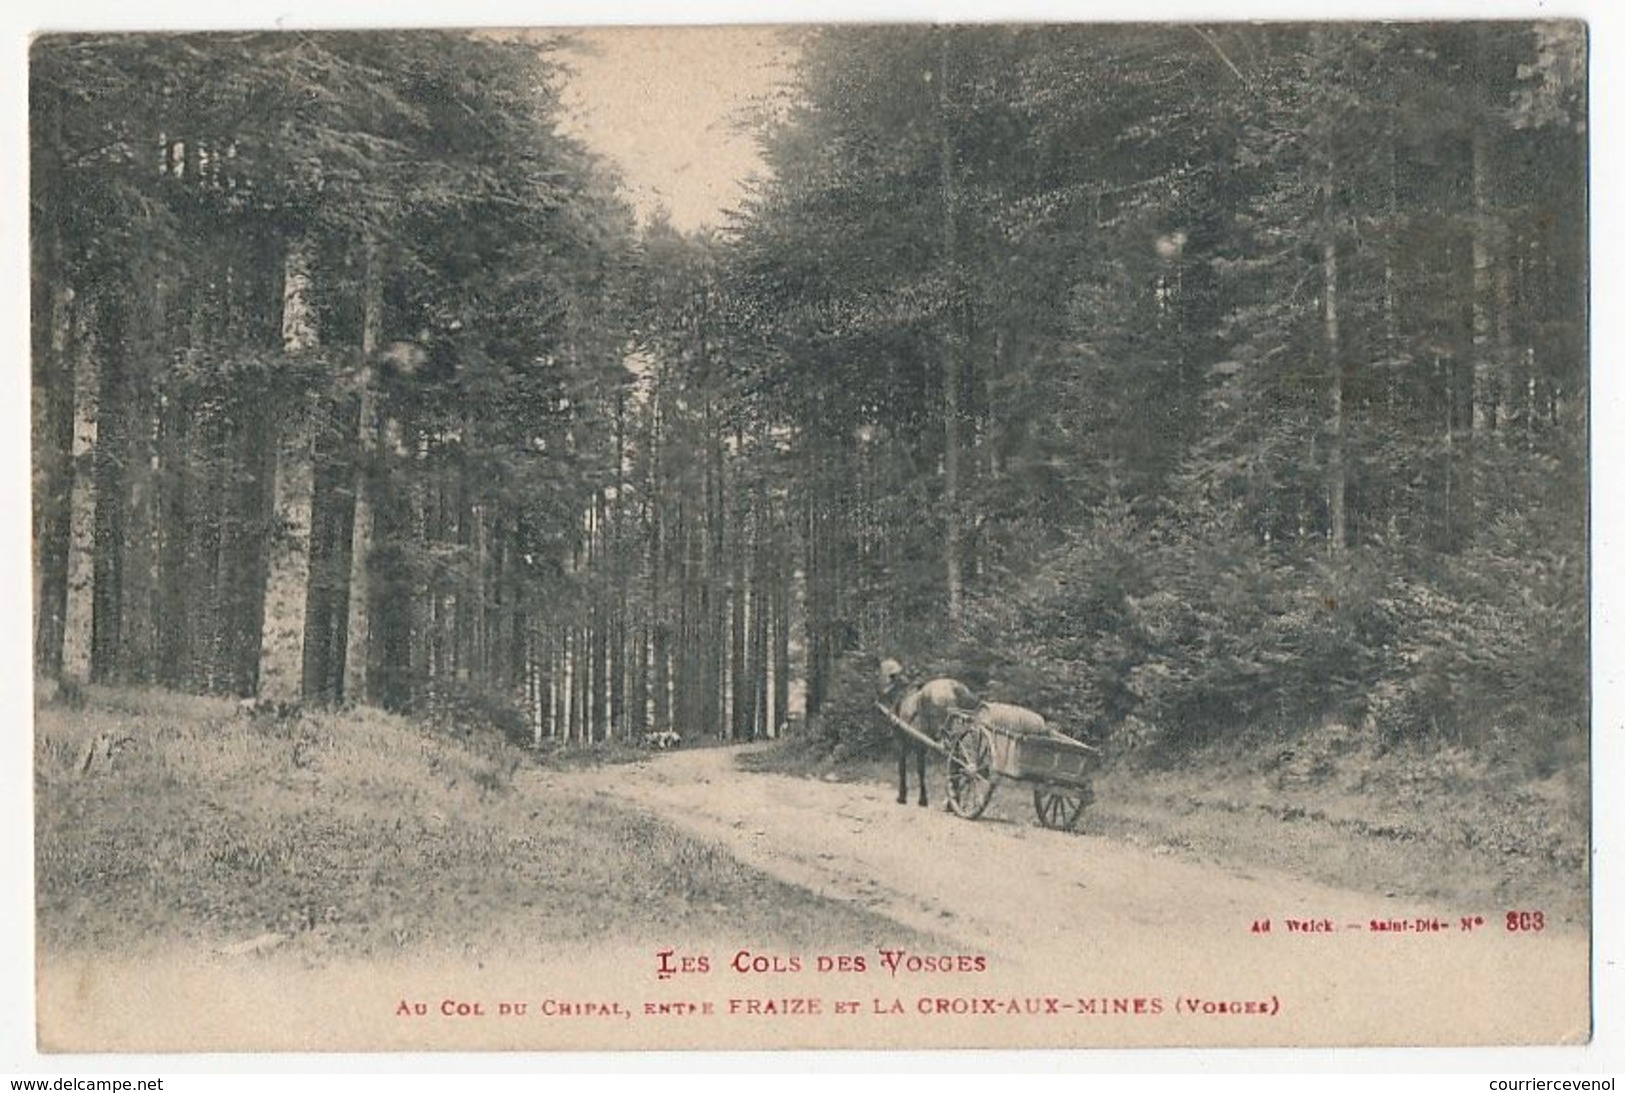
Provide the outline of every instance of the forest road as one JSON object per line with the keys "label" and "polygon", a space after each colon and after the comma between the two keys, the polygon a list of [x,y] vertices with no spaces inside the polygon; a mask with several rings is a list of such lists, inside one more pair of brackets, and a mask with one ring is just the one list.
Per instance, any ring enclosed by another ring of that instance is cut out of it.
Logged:
{"label": "forest road", "polygon": [[1147,849],[1089,834],[1087,811],[1076,834],[1037,827],[1029,786],[1002,782],[985,817],[969,822],[942,809],[942,766],[931,771],[932,806],[898,805],[890,785],[825,781],[740,770],[734,759],[743,749],[711,748],[661,754],[639,762],[553,776],[551,782],[654,813],[696,836],[721,844],[741,861],[820,896],[854,903],[938,940],[935,952],[985,955],[987,966],[1020,982],[1112,995],[1314,1000],[1315,1023],[1334,1021],[1339,1042],[1543,1042],[1584,1039],[1588,1018],[1589,938],[1579,929],[1508,932],[1505,908],[1421,906],[1382,895],[1338,889],[1284,874],[1183,857],[1171,848]]}

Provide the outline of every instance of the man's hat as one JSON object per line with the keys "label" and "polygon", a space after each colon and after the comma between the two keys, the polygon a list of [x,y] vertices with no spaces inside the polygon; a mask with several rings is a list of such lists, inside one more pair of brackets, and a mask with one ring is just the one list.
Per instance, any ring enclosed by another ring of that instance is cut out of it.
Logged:
{"label": "man's hat", "polygon": [[889,684],[895,679],[903,674],[903,665],[895,659],[887,658],[881,662],[880,669],[882,681]]}

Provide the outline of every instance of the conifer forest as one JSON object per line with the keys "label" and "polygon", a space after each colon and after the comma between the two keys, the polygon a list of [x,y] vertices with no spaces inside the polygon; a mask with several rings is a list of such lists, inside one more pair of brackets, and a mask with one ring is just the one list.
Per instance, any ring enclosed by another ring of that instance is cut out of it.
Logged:
{"label": "conifer forest", "polygon": [[1180,760],[1221,742],[1274,741],[1334,720],[1393,747],[1447,747],[1513,757],[1533,776],[1587,763],[1589,708],[1587,103],[1585,30],[1576,23],[1481,23],[786,27],[786,78],[747,118],[763,167],[719,224],[692,231],[631,203],[612,163],[564,124],[565,33],[379,32],[43,35],[30,67],[35,668],[40,677],[325,706],[354,704],[495,726],[519,744],[590,745],[664,732],[739,740],[802,733],[856,745],[886,732],[869,716],[881,657],[1016,698],[1097,745]]}

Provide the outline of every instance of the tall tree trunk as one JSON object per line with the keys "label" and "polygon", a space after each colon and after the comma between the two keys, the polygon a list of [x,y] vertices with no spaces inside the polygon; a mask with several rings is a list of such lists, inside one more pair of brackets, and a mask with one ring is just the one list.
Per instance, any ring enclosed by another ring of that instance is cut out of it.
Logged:
{"label": "tall tree trunk", "polygon": [[555,703],[555,666],[552,628],[542,621],[537,610],[528,613],[530,629],[528,644],[529,656],[534,682],[535,707],[537,712],[537,744],[544,736],[550,738],[557,736],[557,715]]}
{"label": "tall tree trunk", "polygon": [[828,635],[827,606],[824,599],[827,532],[823,496],[827,487],[822,473],[821,440],[814,434],[808,446],[813,469],[806,479],[807,485],[802,516],[805,547],[805,622],[807,657],[806,672],[806,713],[810,719],[820,713],[825,695]]}
{"label": "tall tree trunk", "polygon": [[[730,647],[728,685],[730,722],[729,735],[736,740],[750,736],[751,703],[746,649],[746,565],[749,545],[745,530],[743,498],[746,492],[736,476],[733,488],[732,521],[733,540],[729,546],[728,607],[730,615]],[[742,459],[744,449],[742,436],[736,430],[735,449]]]}
{"label": "tall tree trunk", "polygon": [[962,330],[960,326],[960,273],[958,265],[957,210],[953,133],[949,111],[950,55],[954,32],[952,28],[941,28],[938,82],[938,122],[940,149],[941,235],[943,270],[948,293],[941,344],[942,364],[944,557],[948,623],[956,633],[962,624],[964,603],[963,548],[960,471],[961,439]]}
{"label": "tall tree trunk", "polygon": [[[63,672],[65,676],[83,680],[90,675],[95,593],[94,589],[96,510],[96,479],[94,469],[98,410],[99,366],[94,347],[94,329],[99,319],[94,308],[77,299],[70,311],[69,358],[65,363],[73,376],[73,447],[74,487],[70,496],[67,606],[64,617]],[[88,475],[82,468],[92,468]]]}
{"label": "tall tree trunk", "polygon": [[[146,683],[154,678],[156,634],[155,605],[158,584],[160,515],[160,473],[157,467],[160,425],[159,377],[153,371],[165,331],[163,275],[144,261],[136,263],[124,297],[127,371],[120,417],[124,424],[124,486],[127,503],[123,535],[122,592],[124,599],[121,646],[121,679]],[[216,264],[211,272],[223,279],[224,273]],[[214,586],[204,586],[212,595]]]}
{"label": "tall tree trunk", "polygon": [[122,672],[124,534],[128,504],[124,462],[127,450],[126,331],[125,302],[115,288],[100,304],[96,346],[98,357],[97,427],[93,473],[95,481],[94,558],[90,678],[94,682],[116,681]]}
{"label": "tall tree trunk", "polygon": [[610,618],[609,647],[612,659],[608,698],[612,730],[627,735],[633,731],[632,720],[628,715],[629,652],[628,647],[628,618],[630,598],[627,586],[630,578],[623,524],[627,498],[625,467],[627,418],[626,391],[618,385],[614,395],[614,500],[607,516],[611,571],[613,576],[609,608]]}
{"label": "tall tree trunk", "polygon": [[266,390],[257,405],[247,407],[240,450],[239,517],[243,534],[235,624],[237,643],[234,658],[233,692],[247,697],[258,693],[269,574],[268,533],[274,508],[275,451],[277,446],[274,395]]}
{"label": "tall tree trunk", "polygon": [[[1390,115],[1385,136],[1385,211],[1387,227],[1382,246],[1383,268],[1383,356],[1386,372],[1384,413],[1396,427],[1401,423],[1402,385],[1409,381],[1410,369],[1402,370],[1400,364],[1403,357],[1399,326],[1400,321],[1397,290],[1401,224],[1398,194],[1398,120]],[[1389,544],[1400,545],[1402,512],[1410,507],[1409,500],[1403,487],[1390,481],[1386,489],[1386,534]]]}
{"label": "tall tree trunk", "polygon": [[324,398],[315,427],[313,462],[312,526],[303,654],[303,695],[313,703],[331,705],[343,700],[348,637],[351,564],[355,510],[354,442],[359,426],[360,401],[352,394],[342,393]]}
{"label": "tall tree trunk", "polygon": [[772,680],[773,692],[771,722],[775,734],[789,724],[790,662],[791,605],[793,601],[794,566],[791,549],[792,541],[784,522],[776,522],[773,547],[772,604],[773,625],[772,640]]}
{"label": "tall tree trunk", "polygon": [[74,508],[74,450],[76,386],[71,347],[73,317],[71,312],[72,292],[64,280],[60,232],[54,222],[43,231],[36,225],[36,237],[44,235],[44,245],[36,255],[32,289],[32,343],[36,431],[35,539],[36,619],[34,653],[35,671],[52,679],[62,677],[67,624],[72,517]]}
{"label": "tall tree trunk", "polygon": [[[1466,455],[1468,466],[1461,509],[1467,536],[1478,532],[1481,510],[1488,499],[1487,461],[1491,439],[1498,427],[1500,369],[1495,355],[1493,307],[1496,281],[1489,190],[1491,165],[1487,117],[1477,115],[1471,119],[1471,214],[1470,219],[1472,276],[1471,323],[1472,353],[1472,408]],[[1485,70],[1485,31],[1481,28],[1473,30],[1473,53],[1476,69],[1481,73]]]}
{"label": "tall tree trunk", "polygon": [[211,432],[205,472],[209,493],[209,526],[212,532],[208,560],[208,582],[199,586],[208,590],[207,595],[197,596],[205,612],[201,629],[207,636],[207,657],[202,666],[201,690],[207,693],[226,693],[231,673],[234,627],[238,621],[231,616],[236,561],[240,554],[242,533],[234,501],[239,491],[233,475],[235,456],[239,448],[238,426],[233,409],[223,407]]}
{"label": "tall tree trunk", "polygon": [[657,373],[650,407],[649,446],[650,469],[646,503],[649,508],[647,556],[648,574],[648,618],[650,634],[650,677],[652,728],[656,731],[668,731],[672,728],[670,694],[669,657],[671,613],[666,594],[670,549],[669,505],[662,470],[664,463],[663,414],[661,380]]}
{"label": "tall tree trunk", "polygon": [[764,468],[759,468],[752,514],[752,549],[749,596],[750,636],[750,734],[753,740],[771,734],[768,706],[769,698],[769,667],[770,567],[770,550],[768,542],[768,519]]}
{"label": "tall tree trunk", "polygon": [[639,740],[651,730],[650,718],[651,690],[651,629],[646,618],[641,616],[633,620],[629,628],[631,645],[629,669],[627,733],[630,739]]}
{"label": "tall tree trunk", "polygon": [[685,500],[680,511],[682,574],[680,582],[679,629],[675,678],[678,697],[678,708],[683,732],[697,735],[703,731],[704,658],[703,643],[705,610],[701,577],[701,535],[693,504]]}
{"label": "tall tree trunk", "polygon": [[424,546],[424,495],[433,493],[429,470],[420,458],[421,444],[414,424],[392,419],[376,439],[373,457],[370,510],[373,524],[368,560],[367,700],[392,710],[410,709],[418,696],[415,689],[430,677],[430,650],[436,602],[436,590],[422,580],[412,559]]}
{"label": "tall tree trunk", "polygon": [[1330,522],[1329,538],[1332,553],[1341,555],[1347,546],[1346,473],[1344,462],[1344,381],[1339,306],[1338,238],[1335,223],[1335,164],[1329,149],[1322,186],[1324,221],[1321,254],[1323,286],[1323,345],[1326,359],[1329,405],[1327,424],[1327,482]]}
{"label": "tall tree trunk", "polygon": [[670,665],[671,616],[664,595],[663,583],[660,578],[668,563],[662,548],[657,546],[654,552],[656,556],[651,601],[651,638],[650,661],[652,712],[652,725],[655,731],[669,731],[672,727],[672,703]]}
{"label": "tall tree trunk", "polygon": [[368,237],[363,243],[363,271],[360,358],[357,367],[359,429],[352,541],[350,548],[350,592],[347,611],[344,693],[363,700],[372,698],[369,684],[371,600],[370,558],[374,543],[375,527],[372,478],[376,472],[380,434],[374,364],[381,331],[383,288],[378,244]]}
{"label": "tall tree trunk", "polygon": [[189,685],[193,632],[191,612],[194,540],[190,510],[193,476],[188,456],[191,448],[190,432],[195,418],[190,399],[178,393],[165,399],[162,413],[159,458],[164,470],[163,500],[160,517],[163,539],[160,549],[159,566],[157,677],[160,683],[173,688],[184,688]]}
{"label": "tall tree trunk", "polygon": [[1490,235],[1490,213],[1488,193],[1489,156],[1488,135],[1483,123],[1474,123],[1471,136],[1472,209],[1471,219],[1473,399],[1472,434],[1475,440],[1488,437],[1496,427],[1497,397],[1491,309],[1494,291],[1494,274]]}
{"label": "tall tree trunk", "polygon": [[726,490],[720,431],[714,405],[714,394],[708,391],[705,397],[703,441],[706,461],[705,512],[705,533],[703,563],[705,700],[702,713],[703,732],[725,738],[729,732],[726,714],[726,679],[728,648],[727,626],[728,622],[726,550],[727,544]]}
{"label": "tall tree trunk", "polygon": [[573,622],[562,630],[560,648],[560,682],[563,710],[562,720],[564,741],[580,740],[581,705],[579,699],[581,674],[579,670],[579,628]]}
{"label": "tall tree trunk", "polygon": [[[279,425],[285,414],[286,388],[274,379],[261,377],[249,382],[247,392],[239,395],[241,442],[236,454],[238,518],[242,532],[234,586],[232,691],[244,696],[258,694],[267,605],[272,531],[276,520],[274,486]],[[281,346],[279,298],[283,279],[275,264],[281,255],[274,240],[258,233],[250,241],[247,268],[238,271],[240,304],[237,324],[239,341],[258,350]]]}
{"label": "tall tree trunk", "polygon": [[604,491],[600,490],[595,494],[591,528],[593,551],[589,567],[595,587],[589,624],[592,636],[590,646],[592,671],[591,682],[592,738],[596,740],[607,739],[609,734],[610,626],[611,610],[609,602],[617,592],[606,579],[611,565],[606,559],[605,525],[606,503]]}
{"label": "tall tree trunk", "polygon": [[572,645],[572,675],[574,686],[574,720],[576,724],[576,738],[580,743],[589,744],[594,740],[592,711],[590,705],[592,690],[592,637],[590,625],[584,621],[575,626]]}
{"label": "tall tree trunk", "polygon": [[[314,482],[315,397],[302,393],[294,397],[271,442],[272,469],[272,513],[264,614],[260,644],[259,693],[269,699],[288,702],[302,693],[303,647],[309,594]],[[280,334],[284,353],[293,359],[314,351],[320,342],[317,315],[311,296],[312,247],[308,240],[300,237],[288,245],[283,259]]]}
{"label": "tall tree trunk", "polygon": [[[457,459],[454,477],[455,485],[453,496],[454,509],[452,519],[458,553],[464,560],[464,564],[455,567],[451,578],[452,598],[451,622],[452,678],[465,679],[471,663],[471,640],[470,629],[473,619],[471,585],[475,582],[469,571],[471,567],[467,560],[473,555],[474,539],[470,506],[469,471],[465,460]],[[462,425],[466,435],[468,423],[465,419]]]}

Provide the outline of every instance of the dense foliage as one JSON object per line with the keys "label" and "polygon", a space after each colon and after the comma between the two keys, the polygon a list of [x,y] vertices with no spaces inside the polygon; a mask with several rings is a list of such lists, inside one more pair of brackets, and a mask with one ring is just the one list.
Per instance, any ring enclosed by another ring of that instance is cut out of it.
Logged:
{"label": "dense foliage", "polygon": [[842,27],[799,32],[796,82],[760,133],[767,174],[723,230],[687,237],[658,217],[638,229],[602,165],[558,131],[554,43],[439,34],[44,37],[32,56],[38,658],[42,670],[245,694],[294,687],[312,701],[370,700],[588,741],[664,728],[748,738],[783,726],[802,678],[808,714],[838,734],[869,738],[871,667],[885,654],[1039,708],[1076,732],[1173,755],[1211,740],[1282,736],[1335,717],[1385,745],[1436,740],[1517,752],[1542,768],[1582,755],[1587,721],[1587,402],[1584,37],[1573,24]]}
{"label": "dense foliage", "polygon": [[773,177],[739,229],[736,283],[773,326],[773,351],[757,376],[809,468],[797,483],[828,506],[815,534],[842,577],[831,602],[809,601],[815,702],[820,642],[868,657],[900,652],[921,671],[949,668],[1043,709],[1080,732],[1173,750],[1237,733],[1289,733],[1330,716],[1365,726],[1382,741],[1442,739],[1523,750],[1545,764],[1582,753],[1586,719],[1586,409],[1583,41],[1573,25],[830,29],[805,41],[800,105],[767,139]]}
{"label": "dense foliage", "polygon": [[[553,43],[440,33],[42,37],[32,52],[37,518],[40,594],[36,657],[46,673],[83,666],[91,677],[241,694],[293,691],[320,703],[357,698],[396,707],[433,706],[453,679],[507,693],[510,706],[536,685],[534,616],[568,596],[577,518],[606,472],[599,391],[618,383],[629,338],[621,294],[634,225],[604,169],[559,130]],[[90,611],[75,614],[82,586],[92,587]]]}

